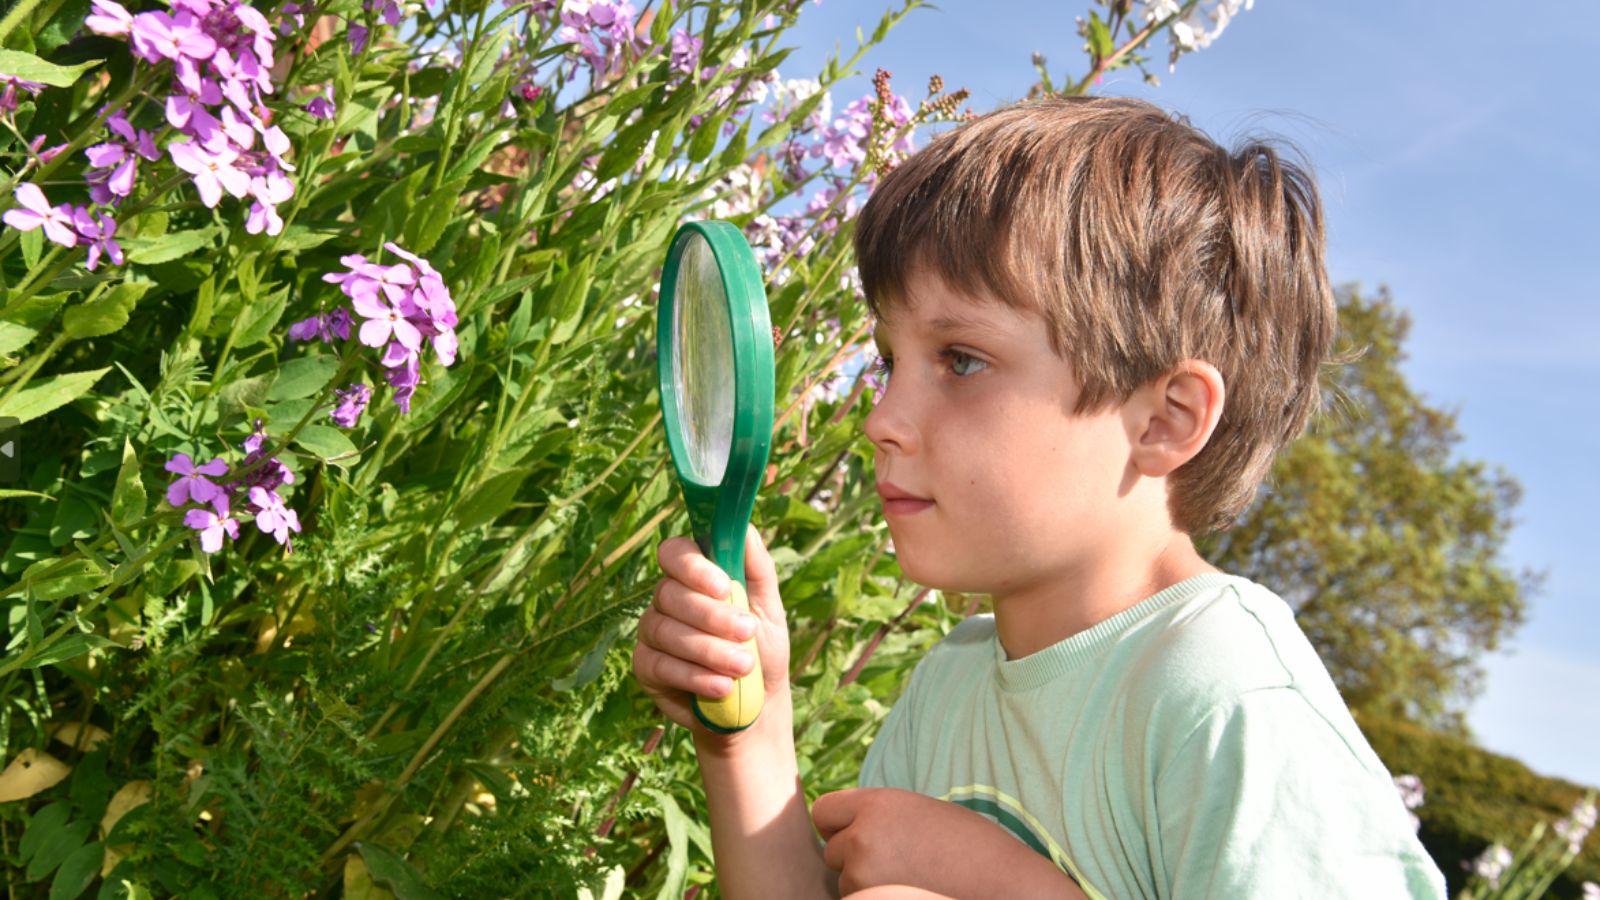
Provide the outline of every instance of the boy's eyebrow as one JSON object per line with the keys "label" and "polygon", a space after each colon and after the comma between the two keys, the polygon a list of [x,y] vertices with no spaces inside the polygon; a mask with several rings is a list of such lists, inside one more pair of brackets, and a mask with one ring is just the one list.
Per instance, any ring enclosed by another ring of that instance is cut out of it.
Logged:
{"label": "boy's eyebrow", "polygon": [[944,313],[929,320],[926,324],[927,330],[936,334],[943,334],[956,331],[971,331],[989,335],[1000,336],[1003,331],[987,319],[969,316],[958,313]]}

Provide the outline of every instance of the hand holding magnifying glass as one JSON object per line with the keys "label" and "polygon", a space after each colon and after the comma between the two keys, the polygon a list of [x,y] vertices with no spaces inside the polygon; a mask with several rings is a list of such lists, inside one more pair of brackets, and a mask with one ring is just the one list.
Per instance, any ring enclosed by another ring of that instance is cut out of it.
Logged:
{"label": "hand holding magnifying glass", "polygon": [[[663,273],[657,335],[659,384],[668,444],[699,549],[733,581],[730,604],[748,611],[745,578],[745,537],[756,494],[764,475],[773,424],[774,377],[771,327],[759,265],[738,227],[724,221],[687,222],[673,237]],[[696,718],[710,730],[728,735],[752,725],[761,710],[766,688],[754,639],[746,643],[756,662],[752,671],[734,680],[733,690],[723,698],[694,697],[691,704]]]}

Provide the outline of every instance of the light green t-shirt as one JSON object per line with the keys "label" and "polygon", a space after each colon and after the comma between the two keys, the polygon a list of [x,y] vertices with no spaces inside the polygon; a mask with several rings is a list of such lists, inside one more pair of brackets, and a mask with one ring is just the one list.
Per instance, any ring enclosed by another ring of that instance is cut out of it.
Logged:
{"label": "light green t-shirt", "polygon": [[1070,874],[1091,898],[1444,898],[1444,877],[1419,842],[1389,774],[1364,738],[1285,601],[1264,587],[1237,576],[1209,574],[1186,580],[1087,630],[1019,660],[1006,660],[991,614],[963,621],[922,659],[867,754],[858,785],[905,789],[962,804],[991,818]]}

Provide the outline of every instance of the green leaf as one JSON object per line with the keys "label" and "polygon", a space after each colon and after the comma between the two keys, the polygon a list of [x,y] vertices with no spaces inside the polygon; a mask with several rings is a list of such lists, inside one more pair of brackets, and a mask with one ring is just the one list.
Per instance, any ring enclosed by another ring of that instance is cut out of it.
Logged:
{"label": "green leaf", "polygon": [[508,509],[527,474],[526,469],[503,472],[495,475],[481,485],[457,507],[455,518],[462,530],[471,529],[492,522]]}
{"label": "green leaf", "polygon": [[74,66],[58,66],[31,54],[8,50],[0,50],[0,73],[56,87],[70,87],[87,71],[99,65],[104,60],[96,59]]}
{"label": "green leaf", "polygon": [[1111,56],[1115,51],[1114,41],[1105,22],[1101,20],[1097,12],[1091,11],[1088,27],[1088,37],[1091,51],[1097,59],[1105,59]]}
{"label": "green leaf", "polygon": [[21,862],[26,863],[44,846],[55,842],[57,835],[67,823],[71,813],[71,804],[63,800],[50,805],[33,815],[17,847]]}
{"label": "green leaf", "polygon": [[47,494],[26,490],[4,489],[0,489],[0,499],[7,499],[27,497],[35,497],[52,500],[57,498]]}
{"label": "green leaf", "polygon": [[286,285],[266,298],[245,306],[235,324],[234,337],[234,345],[236,349],[245,348],[265,340],[280,320],[284,311],[290,291],[290,286]]}
{"label": "green leaf", "polygon": [[39,848],[26,870],[27,881],[34,882],[41,880],[53,871],[82,846],[92,826],[88,820],[76,820],[57,831],[55,839]]}
{"label": "green leaf", "polygon": [[443,900],[443,895],[429,887],[421,876],[400,854],[381,845],[369,842],[357,842],[356,847],[375,882],[393,892],[397,900]]}
{"label": "green leaf", "polygon": [[111,641],[98,635],[79,632],[74,632],[64,636],[28,660],[27,668],[37,668],[75,658],[95,648],[114,645]]}
{"label": "green leaf", "polygon": [[[69,563],[57,573],[31,585],[32,594],[37,600],[51,601],[83,594],[95,589],[111,580],[111,576],[96,565],[92,560],[78,559]],[[24,580],[58,564],[60,560],[52,557],[40,560],[30,565],[23,575]]]}
{"label": "green leaf", "polygon": [[325,460],[340,457],[354,456],[358,450],[342,430],[332,426],[322,425],[308,425],[296,436],[295,443],[309,452]]}
{"label": "green leaf", "polygon": [[554,344],[564,343],[573,336],[582,317],[596,260],[593,254],[584,258],[575,269],[558,278],[551,300],[549,316],[553,323],[550,341]]}
{"label": "green leaf", "polygon": [[129,438],[125,435],[121,463],[111,505],[111,516],[114,523],[125,528],[143,516],[147,505],[147,495],[142,479],[141,468]]}
{"label": "green leaf", "polygon": [[283,364],[267,395],[267,401],[273,403],[310,397],[322,390],[335,375],[340,365],[339,358],[330,354],[320,354],[291,360]]}
{"label": "green leaf", "polygon": [[70,339],[84,339],[112,334],[124,327],[129,320],[131,312],[141,297],[154,285],[150,282],[125,282],[112,289],[99,299],[68,308],[63,315],[63,325],[66,336]]}
{"label": "green leaf", "polygon": [[218,230],[215,225],[199,229],[167,233],[158,236],[129,239],[123,246],[127,261],[142,265],[151,265],[168,262],[187,256],[201,249],[210,247]]}
{"label": "green leaf", "polygon": [[552,680],[551,689],[560,692],[568,692],[586,685],[597,679],[604,670],[607,654],[614,643],[624,629],[624,622],[619,618],[614,620],[608,626],[594,647],[585,653],[575,671],[567,676]]}
{"label": "green leaf", "polygon": [[647,795],[655,799],[660,809],[666,828],[668,844],[667,869],[663,883],[656,898],[680,898],[684,895],[688,864],[688,854],[690,843],[688,839],[689,824],[686,816],[670,796],[659,789],[646,789]]}
{"label": "green leaf", "polygon": [[83,845],[71,853],[61,865],[51,885],[49,900],[76,900],[97,876],[104,857],[104,846],[97,841]]}
{"label": "green leaf", "polygon": [[461,191],[465,181],[464,177],[444,185],[441,190],[419,200],[407,220],[402,237],[402,245],[413,254],[424,255],[433,249],[439,238],[458,210]]}
{"label": "green leaf", "polygon": [[86,393],[110,368],[56,375],[42,382],[30,384],[16,394],[0,403],[0,418],[9,417],[18,419],[20,424],[33,420],[71,402]]}

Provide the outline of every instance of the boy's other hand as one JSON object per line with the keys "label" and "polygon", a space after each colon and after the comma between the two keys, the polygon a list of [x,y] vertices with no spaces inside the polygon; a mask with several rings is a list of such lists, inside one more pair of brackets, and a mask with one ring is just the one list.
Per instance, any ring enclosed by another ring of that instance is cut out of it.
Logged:
{"label": "boy's other hand", "polygon": [[[701,735],[714,734],[697,721],[690,706],[690,693],[712,698],[725,696],[732,688],[732,678],[749,673],[752,664],[737,659],[748,639],[754,636],[762,670],[767,705],[780,695],[787,700],[790,648],[786,617],[781,602],[775,565],[755,527],[748,527],[745,551],[745,584],[751,612],[744,614],[728,601],[733,585],[724,573],[702,553],[692,537],[674,537],[659,545],[657,558],[666,576],[657,583],[652,604],[640,616],[633,662],[634,675],[645,692],[671,720]],[[740,631],[741,620],[746,620],[751,631]]]}
{"label": "boy's other hand", "polygon": [[[910,791],[888,788],[853,788],[820,795],[812,805],[813,824],[826,843],[823,862],[839,874],[839,890],[843,897],[858,891],[892,885],[912,887],[956,898],[1005,897],[1082,898],[1075,884],[1056,865],[984,816],[961,805]],[[901,896],[906,894],[889,892],[880,896]]]}

